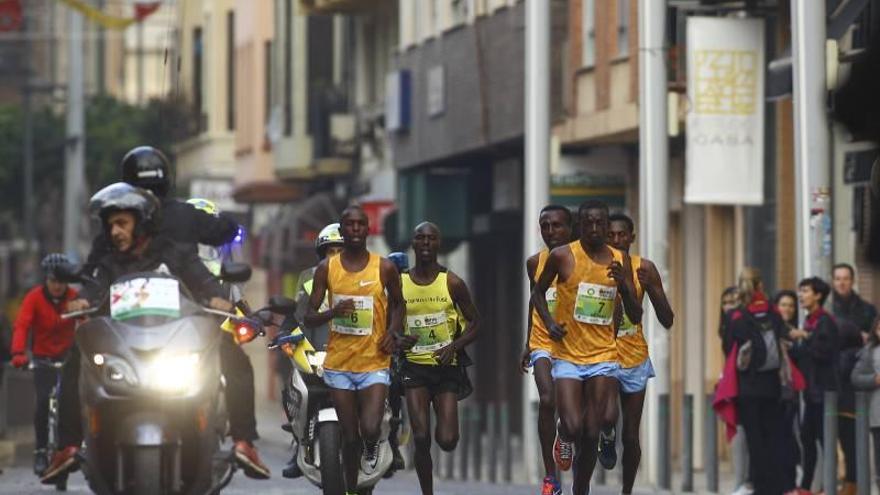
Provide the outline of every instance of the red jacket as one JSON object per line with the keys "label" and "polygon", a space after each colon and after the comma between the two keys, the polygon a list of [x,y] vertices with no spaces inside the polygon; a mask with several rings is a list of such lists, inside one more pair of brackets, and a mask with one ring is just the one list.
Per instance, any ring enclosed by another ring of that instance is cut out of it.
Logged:
{"label": "red jacket", "polygon": [[35,356],[46,357],[60,357],[72,346],[74,333],[74,320],[63,320],[59,317],[64,311],[67,302],[76,298],[77,294],[75,290],[69,288],[62,302],[57,305],[53,304],[47,297],[46,291],[43,285],[39,285],[28,292],[23,300],[13,327],[13,335],[11,349],[13,355],[26,352],[28,334],[33,330],[32,347],[32,352]]}

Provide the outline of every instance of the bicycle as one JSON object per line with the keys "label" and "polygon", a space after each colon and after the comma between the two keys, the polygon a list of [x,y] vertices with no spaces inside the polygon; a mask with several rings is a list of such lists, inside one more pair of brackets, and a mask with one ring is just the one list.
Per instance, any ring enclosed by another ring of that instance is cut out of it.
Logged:
{"label": "bicycle", "polygon": [[[59,399],[61,379],[61,370],[65,363],[64,359],[59,360],[34,357],[32,361],[28,366],[28,371],[33,371],[37,368],[45,368],[55,370],[55,384],[50,392],[49,403],[49,412],[47,428],[48,432],[48,442],[46,448],[47,452],[51,453],[56,451],[58,447],[58,429],[60,410]],[[56,491],[66,491],[68,477],[65,475],[55,483]]]}

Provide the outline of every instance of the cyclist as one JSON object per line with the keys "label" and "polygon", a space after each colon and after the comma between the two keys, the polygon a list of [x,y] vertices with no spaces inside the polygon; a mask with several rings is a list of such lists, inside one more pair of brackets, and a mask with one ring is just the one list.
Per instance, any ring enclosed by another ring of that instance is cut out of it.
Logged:
{"label": "cyclist", "polygon": [[[26,368],[29,362],[26,350],[29,335],[31,335],[31,352],[35,363],[43,360],[55,362],[62,361],[73,343],[74,331],[74,322],[70,320],[62,320],[61,315],[66,309],[67,303],[76,298],[77,294],[75,290],[56,279],[56,270],[59,266],[71,264],[64,254],[52,253],[43,258],[41,266],[44,276],[44,282],[30,290],[24,298],[13,327],[13,338],[11,346],[12,365],[18,368]],[[57,382],[58,371],[50,366],[35,366],[33,370],[36,402],[34,421],[35,438],[34,471],[39,477],[48,466],[48,425],[50,396]]]}

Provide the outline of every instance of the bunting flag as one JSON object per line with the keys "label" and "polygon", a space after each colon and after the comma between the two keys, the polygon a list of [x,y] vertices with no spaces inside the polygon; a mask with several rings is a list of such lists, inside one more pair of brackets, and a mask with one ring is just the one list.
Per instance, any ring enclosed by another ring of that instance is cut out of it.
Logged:
{"label": "bunting flag", "polygon": [[60,0],[60,1],[83,14],[88,19],[108,29],[113,29],[122,30],[137,22],[141,22],[156,11],[161,5],[161,1],[135,2],[134,11],[134,17],[119,17],[107,14],[96,8],[90,5],[83,0]]}
{"label": "bunting flag", "polygon": [[6,32],[21,30],[23,17],[22,8],[20,0],[0,0],[0,32]]}

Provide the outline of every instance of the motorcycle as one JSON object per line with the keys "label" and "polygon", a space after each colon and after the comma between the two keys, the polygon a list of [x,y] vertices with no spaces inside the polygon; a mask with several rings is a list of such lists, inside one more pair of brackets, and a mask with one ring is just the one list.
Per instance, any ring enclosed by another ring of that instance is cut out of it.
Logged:
{"label": "motorcycle", "polygon": [[[226,419],[222,416],[222,384],[218,354],[220,339],[217,316],[227,317],[237,325],[238,332],[262,332],[263,320],[256,315],[239,316],[200,306],[181,282],[166,273],[144,272],[124,276],[114,282],[107,295],[90,309],[66,314],[66,319],[94,315],[108,300],[109,316],[92,317],[79,325],[75,336],[81,357],[80,384],[85,441],[83,470],[91,489],[97,494],[216,494],[228,484],[236,470],[233,453],[221,450]],[[228,282],[246,282],[252,272],[248,265],[229,263],[219,277]],[[66,281],[87,284],[95,281],[80,274],[69,272],[61,275]]]}
{"label": "motorcycle", "polygon": [[[323,495],[344,495],[345,487],[341,454],[342,450],[341,426],[330,397],[330,390],[323,380],[323,366],[329,336],[324,332],[313,332],[313,341],[309,340],[300,328],[293,315],[297,303],[288,299],[276,297],[272,298],[275,307],[285,307],[285,321],[281,326],[279,333],[267,346],[271,349],[281,349],[291,362],[292,371],[282,390],[282,401],[288,421],[282,428],[292,434],[299,447],[296,461],[306,479],[322,490]],[[377,470],[371,476],[359,471],[357,491],[358,495],[371,495],[375,486],[391,468],[393,454],[388,439],[390,428],[391,410],[387,402],[379,441],[380,463]]]}

